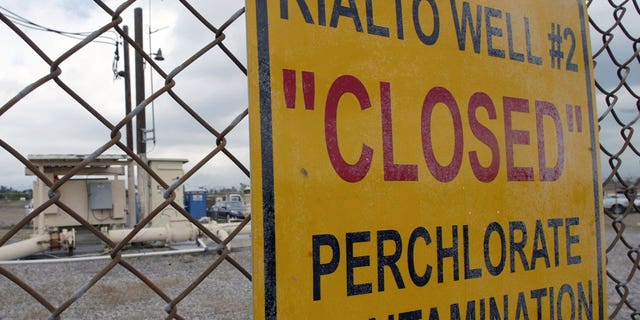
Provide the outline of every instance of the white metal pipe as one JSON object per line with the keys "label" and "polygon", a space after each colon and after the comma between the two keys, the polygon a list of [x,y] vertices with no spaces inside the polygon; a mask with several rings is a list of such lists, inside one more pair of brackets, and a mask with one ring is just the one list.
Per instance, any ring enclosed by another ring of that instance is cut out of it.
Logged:
{"label": "white metal pipe", "polygon": [[[153,227],[141,229],[129,242],[148,242],[153,241],[178,242],[191,240],[195,240],[198,234],[197,229],[190,225],[170,223],[163,227]],[[120,242],[134,229],[118,229],[116,230],[109,230],[106,234],[113,242]]]}
{"label": "white metal pipe", "polygon": [[50,238],[48,234],[40,234],[42,235],[37,235],[29,239],[13,243],[0,247],[0,260],[12,260],[21,258],[29,256],[49,249],[50,245]]}
{"label": "white metal pipe", "polygon": [[[216,236],[221,240],[223,241],[230,235],[223,229],[218,229],[216,232]],[[227,250],[231,250],[231,246],[232,245],[228,244],[225,246],[229,249]]]}
{"label": "white metal pipe", "polygon": [[[182,221],[179,222],[172,222],[162,227],[156,227],[144,228],[134,236],[130,242],[149,242],[154,241],[179,242],[195,240],[201,231],[195,225]],[[202,225],[222,239],[226,238],[239,224],[237,223],[219,224],[214,222],[210,222]],[[115,230],[109,230],[106,234],[113,242],[120,242],[134,229],[117,229]],[[242,233],[250,232],[250,227],[244,227]],[[221,230],[225,234],[220,234]]]}
{"label": "white metal pipe", "polygon": [[[26,260],[20,260],[0,261],[0,265],[10,265],[33,264],[65,263],[70,262],[92,261],[99,260],[108,260],[113,259],[108,255],[103,255],[99,256],[90,256],[80,257],[64,258],[48,259]],[[151,256],[160,256],[195,253],[203,253],[211,250],[212,249],[207,247],[205,248],[184,249],[176,250],[168,250],[148,252],[125,254],[120,255],[124,258],[146,257]]]}
{"label": "white metal pipe", "polygon": [[[130,242],[137,242],[160,241],[166,241],[169,237],[169,232],[166,228],[162,227],[155,228],[145,228],[141,230],[132,238]],[[115,230],[109,230],[106,234],[111,240],[117,243],[123,240],[133,229],[117,229]]]}
{"label": "white metal pipe", "polygon": [[[221,224],[217,224],[217,229],[221,229],[226,231],[228,234],[232,233],[235,229],[240,223],[223,223]],[[251,233],[251,225],[247,224],[244,228],[240,230],[239,234],[247,233]],[[205,227],[210,228],[206,224]]]}
{"label": "white metal pipe", "polygon": [[[182,221],[170,223],[163,227],[149,228],[142,229],[130,242],[140,242],[163,241],[167,243],[176,242],[193,241],[198,237],[200,230],[190,223],[186,223]],[[50,249],[50,235],[46,233],[37,235],[29,239],[6,245],[0,247],[0,261],[5,260],[13,260],[29,256]],[[226,239],[229,235],[238,225],[237,223],[220,224],[213,222],[203,225],[222,240]],[[106,234],[113,242],[120,242],[134,229],[119,229],[117,230],[109,230]],[[74,238],[74,234],[65,230],[60,234],[61,240],[67,240],[73,247]],[[250,226],[246,226],[240,233],[250,232]]]}

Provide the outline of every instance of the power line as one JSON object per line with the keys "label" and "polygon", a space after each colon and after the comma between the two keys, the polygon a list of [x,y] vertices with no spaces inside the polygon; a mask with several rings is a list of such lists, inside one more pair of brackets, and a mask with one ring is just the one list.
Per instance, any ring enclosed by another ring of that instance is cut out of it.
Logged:
{"label": "power line", "polygon": [[[0,5],[0,11],[3,11],[9,20],[18,25],[34,30],[54,33],[63,36],[79,40],[82,40],[94,32],[71,32],[54,29],[46,27],[23,17],[8,9]],[[110,45],[115,45],[114,58],[112,64],[112,69],[114,76],[114,80],[119,78],[118,68],[119,54],[118,48],[121,42],[118,39],[119,35],[114,30],[108,30],[116,35],[113,37],[102,35],[99,36],[91,42]],[[111,41],[100,40],[98,39],[105,39]]]}
{"label": "power line", "polygon": [[[8,18],[10,20],[16,24],[30,29],[46,32],[50,32],[71,38],[81,40],[90,35],[93,32],[73,32],[65,31],[49,28],[34,22],[21,16],[2,6],[0,6],[0,10],[5,12],[5,14]],[[95,40],[92,42],[111,45],[118,43],[118,39],[103,35],[97,37],[99,38],[106,39],[111,41],[99,40]],[[114,33],[116,31],[109,30]]]}

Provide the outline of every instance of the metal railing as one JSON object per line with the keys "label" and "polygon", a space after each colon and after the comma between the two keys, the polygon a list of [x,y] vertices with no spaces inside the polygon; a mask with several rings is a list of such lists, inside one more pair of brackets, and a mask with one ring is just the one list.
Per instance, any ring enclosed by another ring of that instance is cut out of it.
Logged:
{"label": "metal railing", "polygon": [[[250,172],[243,162],[227,148],[227,136],[247,119],[248,109],[244,108],[226,125],[216,128],[189,103],[187,98],[173,90],[180,77],[194,62],[216,49],[234,66],[246,75],[247,69],[225,44],[226,38],[225,31],[230,25],[243,23],[244,8],[240,8],[225,21],[216,26],[199,12],[195,5],[186,0],[177,1],[198,23],[211,40],[199,48],[192,48],[192,54],[171,70],[166,71],[138,44],[123,29],[123,15],[133,10],[136,0],[123,1],[116,9],[99,0],[95,0],[93,5],[105,14],[103,24],[93,32],[81,35],[78,43],[69,49],[53,56],[41,49],[40,44],[28,36],[18,22],[4,11],[0,13],[0,19],[4,25],[0,32],[19,38],[50,68],[48,73],[37,77],[1,105],[0,118],[46,84],[57,86],[80,107],[91,115],[108,133],[103,140],[83,161],[67,174],[53,181],[27,158],[18,145],[8,143],[0,135],[0,147],[6,151],[1,157],[13,157],[27,168],[49,188],[49,200],[35,208],[0,239],[0,246],[7,244],[12,237],[48,208],[55,205],[72,217],[102,241],[109,249],[110,262],[93,275],[89,281],[58,305],[22,279],[0,265],[0,274],[30,295],[34,304],[39,304],[48,310],[52,319],[60,317],[72,305],[81,303],[82,296],[119,265],[144,284],[166,303],[166,318],[184,319],[179,310],[179,304],[222,264],[229,264],[238,270],[248,282],[252,281],[251,273],[234,258],[226,246],[250,220],[249,215],[227,239],[221,240],[175,202],[175,192],[214,158],[226,157],[248,177]],[[609,315],[610,319],[640,319],[640,284],[637,274],[640,269],[640,231],[636,212],[640,211],[636,201],[640,179],[628,179],[639,176],[640,142],[634,135],[640,113],[640,4],[637,0],[629,1],[587,0],[590,18],[592,49],[595,66],[595,81],[601,137],[601,148],[604,189],[613,192],[622,192],[628,201],[622,213],[605,208],[607,229],[606,234]],[[117,243],[104,236],[102,232],[61,200],[60,188],[75,176],[81,168],[112,148],[118,149],[132,159],[138,167],[165,189],[164,202],[149,212],[125,239]],[[111,31],[115,31],[120,38],[142,56],[146,65],[164,80],[164,85],[154,91],[121,119],[110,121],[95,103],[90,103],[61,77],[65,69],[65,61]],[[170,294],[155,283],[124,256],[122,248],[162,210],[168,207],[173,208],[199,228],[202,233],[219,245],[215,249],[217,256],[191,284],[177,294]],[[168,97],[191,117],[193,125],[203,127],[215,142],[215,146],[176,182],[165,181],[129,146],[122,141],[125,127],[160,97]],[[612,264],[616,264],[620,268],[611,269]]]}

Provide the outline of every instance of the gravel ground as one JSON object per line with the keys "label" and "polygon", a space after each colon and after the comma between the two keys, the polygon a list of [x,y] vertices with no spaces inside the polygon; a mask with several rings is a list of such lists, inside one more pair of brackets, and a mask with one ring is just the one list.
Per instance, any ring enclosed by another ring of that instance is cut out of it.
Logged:
{"label": "gravel ground", "polygon": [[[622,287],[618,288],[623,295],[627,289],[628,296],[627,300],[629,304],[639,312],[635,314],[633,319],[640,319],[640,273],[637,267],[634,274],[634,263],[628,255],[630,251],[625,245],[622,240],[635,249],[635,253],[631,253],[632,259],[639,259],[640,239],[640,214],[633,213],[623,218],[625,226],[622,230],[623,239],[616,240],[616,233],[612,225],[613,220],[609,218],[605,218],[605,245],[609,246],[615,241],[614,248],[607,254],[607,271],[609,275],[607,283],[609,314],[614,313],[621,299],[621,295],[616,290],[616,282],[611,279],[611,275],[622,284],[626,284],[626,288]],[[632,311],[628,306],[624,305],[612,319],[632,319]],[[633,277],[628,279],[631,274]]]}
{"label": "gravel ground", "polygon": [[[131,273],[120,265],[116,265],[110,272],[93,286],[77,301],[62,313],[62,319],[165,319],[167,314],[164,310],[166,302]],[[178,304],[178,314],[186,319],[206,319],[235,320],[252,318],[252,282],[228,262],[224,260],[206,279]],[[108,264],[110,259],[78,262],[59,262],[42,264],[0,265],[4,269],[17,276],[35,289],[53,305],[57,307],[90,281],[92,277]],[[196,254],[148,256],[125,259],[150,279],[171,298],[177,297],[218,258],[217,254]],[[49,311],[27,293],[4,276],[0,275],[0,320],[27,319],[48,319]],[[0,237],[24,216],[24,203],[0,201]],[[252,274],[252,260],[249,236],[240,234],[232,243],[231,257]],[[86,232],[78,231],[78,238],[82,243],[76,251],[76,257],[91,252],[95,253],[101,249],[95,237],[89,236]],[[31,233],[30,228],[24,228],[9,241],[15,241],[28,238]],[[180,246],[178,249],[197,248],[191,243]],[[136,253],[142,250],[129,249],[124,254]]]}
{"label": "gravel ground", "polygon": [[[126,269],[118,265],[61,314],[63,319],[163,319],[168,315],[164,310],[166,302]],[[200,285],[178,304],[178,313],[186,319],[252,319],[252,283],[228,262],[222,262]],[[91,261],[29,265],[12,265],[3,267],[16,275],[34,288],[55,306],[60,305],[88,282],[98,272],[108,264],[110,260]],[[180,255],[130,258],[125,259],[143,273],[172,298],[178,296],[203,272],[216,260],[217,254],[184,254]],[[0,277],[0,298],[1,304],[0,319],[47,319],[50,313],[29,295],[4,277]],[[251,272],[251,250],[246,249],[230,253],[232,257]]]}
{"label": "gravel ground", "polygon": [[[163,309],[167,303],[127,270],[118,265],[62,314],[64,319],[163,319],[168,315]],[[252,319],[252,283],[228,262],[223,262],[190,294],[178,304],[178,313],[186,319]],[[53,263],[42,265],[11,265],[2,267],[19,277],[32,286],[55,306],[62,304],[93,277],[97,272],[108,264],[108,260]],[[177,296],[214,262],[218,255],[184,254],[178,255],[126,258],[132,265],[146,275],[172,298]],[[49,314],[47,310],[7,278],[0,276],[0,320],[19,319],[47,319]],[[629,251],[619,239],[612,251],[608,255],[608,274],[625,283],[629,291],[627,301],[633,308],[640,309],[640,278],[637,271],[630,280],[626,280],[635,268],[628,255]],[[623,233],[625,241],[637,250],[640,246],[640,214],[634,213],[624,218],[625,226]],[[251,252],[248,238],[238,239],[231,256],[250,272],[252,267]],[[616,289],[616,282],[607,277],[609,313],[614,313],[621,298]],[[7,231],[6,227],[18,221],[25,212],[18,210],[21,206],[15,206],[15,217],[8,218],[6,205],[0,204],[0,217],[4,222],[5,229],[0,229],[0,236]],[[608,247],[616,238],[611,218],[605,218],[605,242]],[[624,304],[612,319],[632,319],[632,310]],[[29,229],[13,237],[17,239],[28,237]],[[624,295],[624,287],[620,289]]]}

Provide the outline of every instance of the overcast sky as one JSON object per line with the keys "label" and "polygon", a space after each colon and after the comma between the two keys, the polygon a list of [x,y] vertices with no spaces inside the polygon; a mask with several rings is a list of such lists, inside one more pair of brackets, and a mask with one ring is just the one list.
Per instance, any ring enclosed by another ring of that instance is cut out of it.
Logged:
{"label": "overcast sky", "polygon": [[[636,98],[640,93],[640,58],[633,59],[634,50],[640,50],[640,47],[633,48],[633,41],[629,40],[621,31],[619,27],[612,31],[613,38],[606,38],[610,43],[611,52],[615,60],[620,64],[625,64],[629,66],[629,73],[626,77],[626,81],[635,98],[626,87],[618,88],[620,84],[618,68],[612,63],[612,59],[606,51],[597,57],[594,72],[597,81],[606,91],[615,92],[617,99],[609,99],[611,102],[615,101],[614,108],[620,121],[631,126],[632,131],[640,128],[637,122],[640,115],[640,99]],[[621,154],[622,164],[620,171],[623,176],[636,178],[640,176],[640,157],[624,144],[624,140],[621,135],[621,127],[607,110],[607,99],[605,95],[596,90],[596,97],[599,117],[606,116],[600,123],[600,142],[610,153],[617,153],[621,150],[626,150]],[[589,9],[590,16],[600,29],[607,30],[616,24],[614,17],[614,12],[607,1],[593,1]],[[620,23],[634,39],[640,39],[640,15],[631,3],[626,3],[626,11],[618,10],[618,15],[624,12]],[[603,35],[592,28],[591,35],[592,51],[595,52],[601,49],[603,45]],[[606,177],[611,172],[609,159],[601,153],[602,174]],[[631,139],[631,144],[640,149],[640,133],[636,132]]]}
{"label": "overcast sky", "polygon": [[[23,154],[89,154],[108,139],[109,131],[51,81],[33,92],[0,117],[0,137]],[[247,78],[219,49],[215,48],[176,77],[175,92],[217,129],[221,130],[247,107]],[[152,1],[140,0],[125,11],[123,25],[128,25],[133,38],[133,7],[143,7],[145,48],[150,52],[161,48],[166,60],[159,63],[167,73],[195,52],[214,39],[213,34],[206,29],[176,1]],[[115,47],[113,39],[101,38],[105,43],[91,44],[62,63],[62,80],[115,125],[124,115],[124,83],[122,79],[114,80],[112,70]],[[195,122],[169,97],[164,96],[155,102],[156,144],[148,142],[149,158],[183,158],[188,160],[187,170],[215,146],[215,138]],[[29,20],[48,28],[71,32],[94,31],[110,21],[110,17],[92,1],[62,0],[1,0],[0,5]],[[0,104],[5,103],[30,84],[49,73],[49,66],[4,24],[0,22],[0,42],[4,48],[0,53]],[[248,178],[223,156],[214,158],[204,169],[187,182],[186,188],[233,186],[249,182]],[[34,178],[25,176],[24,166],[4,150],[0,148],[0,185],[29,189]],[[55,59],[79,41],[58,34],[22,28],[51,59]],[[201,14],[217,27],[243,6],[241,1],[205,0],[192,2]],[[225,45],[246,65],[246,31],[244,15],[226,31]],[[246,118],[227,138],[229,148],[248,168],[249,164],[248,122]],[[607,56],[601,56],[595,71],[596,77],[608,91],[615,88],[618,82],[616,72]],[[601,125],[601,141],[613,151],[623,146],[619,131],[610,116]],[[637,98],[620,91],[616,109],[625,122],[638,118]],[[613,25],[612,11],[604,1],[594,1],[590,13],[603,28]],[[623,173],[628,176],[640,176],[639,158],[627,151],[624,156]],[[633,52],[632,44],[617,37],[612,44],[621,62],[629,59]],[[640,37],[640,17],[630,8],[623,22],[636,37]],[[640,69],[637,61],[632,64],[629,82],[635,92],[640,93]],[[603,95],[597,94],[598,113],[603,114],[606,109]],[[601,46],[601,35],[591,33],[594,50]],[[154,89],[158,90],[163,84],[162,78],[154,74]],[[114,11],[122,0],[105,1]],[[148,30],[159,30],[151,35],[152,46],[149,50]],[[636,133],[631,142],[640,147],[640,138]],[[119,70],[123,69],[123,54],[120,46]],[[608,174],[606,159],[602,164],[604,175]],[[149,93],[149,67],[145,71]],[[150,127],[152,115],[148,108],[147,119]],[[115,147],[107,153],[123,153]],[[114,33],[106,33],[106,37],[115,38]]]}
{"label": "overcast sky", "polygon": [[[100,123],[51,81],[30,94],[0,117],[0,137],[23,154],[89,154],[109,139],[109,130]],[[248,106],[247,77],[216,47],[208,53],[177,76],[174,91],[215,128],[220,131]],[[153,1],[149,11],[149,0],[135,2],[125,13],[123,25],[129,25],[129,35],[133,37],[133,7],[143,7],[144,44],[149,53],[161,47],[165,60],[158,63],[167,73],[214,39],[214,34],[206,29],[176,1]],[[61,79],[115,126],[124,115],[124,79],[114,80],[112,69],[115,47],[115,35],[110,32],[99,40],[106,42],[89,45],[62,63]],[[187,170],[215,147],[215,138],[200,126],[169,97],[164,96],[154,102],[156,137],[156,144],[148,143],[148,158],[175,158],[188,159]],[[2,0],[0,6],[47,28],[71,32],[94,31],[112,19],[92,1],[61,0],[45,1]],[[0,100],[3,104],[31,83],[49,73],[49,66],[38,56],[4,24],[0,24],[0,41],[5,49],[0,54]],[[233,186],[250,182],[246,175],[222,155],[215,158],[195,176],[187,182],[186,188]],[[0,149],[0,184],[29,189],[34,177],[26,177],[23,165],[4,150]],[[217,28],[244,5],[239,1],[196,1],[193,6]],[[22,28],[51,59],[55,59],[79,41],[52,33]],[[246,65],[246,36],[244,15],[225,32],[227,39],[224,44]],[[228,148],[249,168],[248,120],[246,119],[227,138]],[[154,90],[158,90],[164,82],[158,74],[153,74]],[[150,92],[150,74],[148,66],[145,71],[147,92]],[[119,71],[124,69],[122,46],[120,46]],[[105,1],[114,10],[122,1]],[[152,126],[151,110],[147,109],[147,123]],[[123,153],[119,148],[113,148],[106,153]],[[151,51],[149,47],[148,30],[156,31],[151,34]]]}

